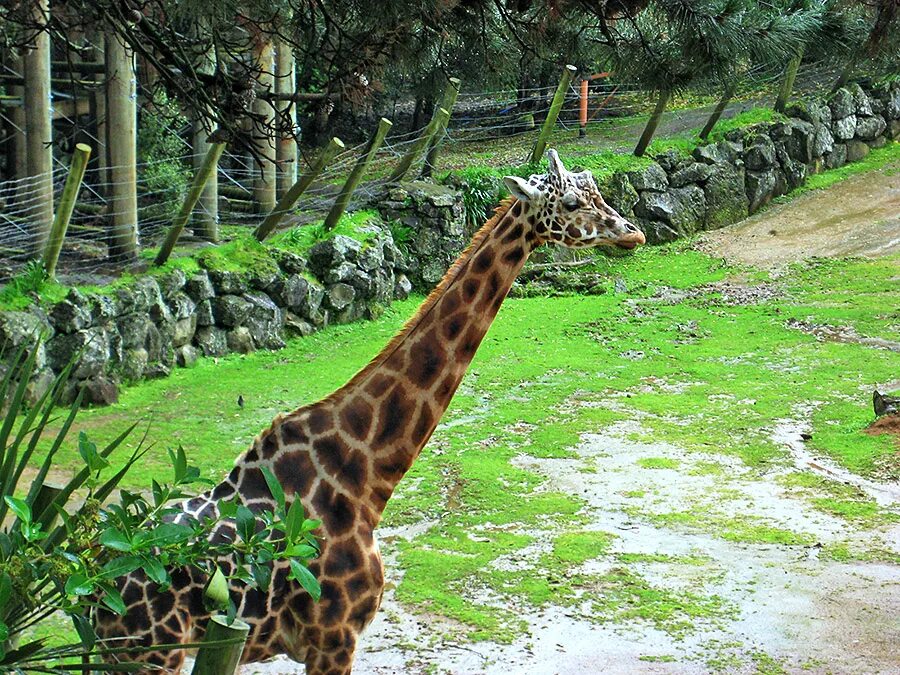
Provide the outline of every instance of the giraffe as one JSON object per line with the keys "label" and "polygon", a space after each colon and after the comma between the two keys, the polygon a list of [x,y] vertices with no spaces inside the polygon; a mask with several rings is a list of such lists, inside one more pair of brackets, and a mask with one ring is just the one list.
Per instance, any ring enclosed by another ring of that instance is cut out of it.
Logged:
{"label": "giraffe", "polygon": [[[274,501],[260,467],[268,467],[280,481],[289,501],[299,498],[309,518],[320,519],[321,554],[309,567],[320,581],[322,593],[318,603],[295,582],[287,580],[289,567],[276,562],[268,593],[233,582],[230,589],[239,617],[252,627],[241,661],[254,662],[282,653],[304,664],[308,675],[340,675],[350,673],[359,636],[377,613],[384,585],[383,567],[374,531],[395,488],[427,443],[527,257],[539,245],[553,242],[570,248],[608,244],[630,249],[645,242],[643,233],[605,203],[590,172],[568,173],[554,150],[549,150],[549,172],[526,179],[508,175],[504,180],[513,197],[501,204],[416,313],[380,353],[345,385],[324,399],[275,418],[238,460],[226,479],[209,492],[185,503],[184,511],[198,520],[216,513],[218,501],[237,497],[251,509],[274,509]],[[209,615],[201,599],[206,576],[192,569],[174,570],[170,589],[160,593],[139,571],[127,578],[121,589],[128,611],[122,618],[105,612],[98,619],[100,637],[129,636],[129,644],[176,643],[196,640]],[[183,663],[182,650],[141,656],[178,673]],[[234,525],[225,520],[216,536],[234,536]],[[234,568],[225,561],[222,570],[229,575]]]}

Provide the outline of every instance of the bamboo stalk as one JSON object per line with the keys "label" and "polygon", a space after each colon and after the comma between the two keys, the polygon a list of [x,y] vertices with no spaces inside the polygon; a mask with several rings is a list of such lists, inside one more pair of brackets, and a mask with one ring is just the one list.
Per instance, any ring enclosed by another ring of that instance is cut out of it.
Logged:
{"label": "bamboo stalk", "polygon": [[577,68],[572,65],[567,65],[563,71],[560,81],[551,103],[549,110],[529,159],[529,163],[534,164],[538,163],[543,156],[546,149],[549,138],[555,125],[560,111],[565,100],[565,95]]}
{"label": "bamboo stalk", "polygon": [[191,675],[235,675],[250,627],[247,623],[236,619],[229,626],[225,617],[216,615],[211,617],[207,625],[204,643],[212,643],[226,641],[234,641],[227,644],[208,645],[204,644],[199,648]]}
{"label": "bamboo stalk", "polygon": [[643,155],[650,143],[662,117],[662,115],[668,102],[670,95],[669,91],[660,91],[655,108],[633,152],[634,155],[639,157]]}
{"label": "bamboo stalk", "polygon": [[163,244],[154,261],[155,266],[163,265],[168,259],[183,229],[200,197],[209,178],[215,174],[219,160],[226,146],[226,143],[217,143],[210,146],[201,166],[196,173],[191,187],[181,208],[173,220]]}
{"label": "bamboo stalk", "polygon": [[69,173],[63,190],[43,256],[43,264],[50,279],[54,277],[59,256],[81,185],[91,152],[90,146],[80,143],[75,148]]}
{"label": "bamboo stalk", "polygon": [[[430,139],[421,176],[427,177],[431,176],[436,165],[440,147],[443,141],[446,129],[449,123],[449,116],[448,121],[437,128],[432,138]],[[448,84],[444,91],[440,105],[440,107],[446,110],[451,114],[459,93],[460,85],[460,79],[454,77],[448,79]]]}
{"label": "bamboo stalk", "polygon": [[359,158],[337,197],[324,222],[324,227],[326,231],[334,228],[345,211],[354,191],[369,165],[375,156],[383,141],[392,126],[392,122],[382,117],[377,129],[370,141],[367,148]]}
{"label": "bamboo stalk", "polygon": [[345,147],[340,139],[333,137],[320,154],[315,164],[306,172],[298,180],[281,198],[276,205],[254,232],[254,237],[261,242],[272,232],[298,199],[321,173],[334,156]]}
{"label": "bamboo stalk", "polygon": [[412,165],[425,149],[434,135],[439,126],[446,123],[449,119],[449,112],[445,109],[439,106],[435,108],[433,116],[419,137],[415,140],[407,151],[401,158],[394,170],[388,178],[388,182],[399,182],[406,174]]}

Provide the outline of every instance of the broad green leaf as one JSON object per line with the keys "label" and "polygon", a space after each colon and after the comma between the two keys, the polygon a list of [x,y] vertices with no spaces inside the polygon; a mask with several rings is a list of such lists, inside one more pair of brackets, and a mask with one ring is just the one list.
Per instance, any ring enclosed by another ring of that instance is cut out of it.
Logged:
{"label": "broad green leaf", "polygon": [[165,587],[169,586],[170,578],[166,569],[159,560],[151,556],[144,556],[143,561],[142,568],[150,579],[159,585]]}
{"label": "broad green leaf", "polygon": [[236,520],[237,531],[240,537],[245,541],[249,541],[255,532],[255,517],[252,511],[244,505],[239,505],[235,516]]}
{"label": "broad green leaf", "polygon": [[142,564],[141,558],[134,556],[122,556],[108,561],[103,567],[101,571],[100,576],[105,579],[114,579],[126,575],[139,568]]}
{"label": "broad green leaf", "polygon": [[105,593],[101,599],[104,604],[117,614],[121,615],[125,614],[127,608],[120,593],[115,587],[110,584],[102,584],[101,586]]}
{"label": "broad green leaf", "polygon": [[74,613],[71,617],[82,644],[86,650],[91,650],[96,642],[97,638],[96,634],[89,618],[86,616]]}
{"label": "broad green leaf", "polygon": [[30,523],[32,516],[31,509],[27,502],[21,499],[7,495],[3,498],[16,517],[24,523]]}
{"label": "broad green leaf", "polygon": [[263,564],[254,564],[251,565],[251,572],[256,583],[261,591],[267,591],[271,582],[272,570],[270,566]]}
{"label": "broad green leaf", "polygon": [[134,545],[142,548],[149,547],[163,547],[185,542],[192,538],[193,534],[193,529],[189,526],[176,523],[163,523],[158,525],[148,532],[143,532],[136,535],[134,539]]}
{"label": "broad green leaf", "polygon": [[300,499],[295,498],[292,503],[285,519],[285,534],[288,542],[294,542],[301,533],[305,517],[305,513]]}
{"label": "broad green leaf", "polygon": [[109,527],[100,534],[99,541],[102,545],[115,550],[126,552],[131,551],[133,547],[132,543],[128,537],[118,529],[113,527]]}
{"label": "broad green leaf", "polygon": [[298,581],[303,588],[307,591],[316,602],[320,601],[321,593],[321,588],[318,581],[309,569],[295,559],[290,559],[291,573],[288,578]]}
{"label": "broad green leaf", "polygon": [[82,596],[91,594],[95,588],[94,583],[84,574],[79,572],[72,575],[67,581],[65,585],[65,591],[67,595]]}
{"label": "broad green leaf", "polygon": [[90,472],[98,471],[109,466],[109,462],[100,455],[95,444],[89,440],[85,431],[79,432],[78,449],[81,456],[84,460],[88,467]]}
{"label": "broad green leaf", "polygon": [[284,491],[278,479],[274,475],[268,466],[260,466],[261,470],[263,474],[272,495],[275,499],[278,506],[283,510],[286,504]]}

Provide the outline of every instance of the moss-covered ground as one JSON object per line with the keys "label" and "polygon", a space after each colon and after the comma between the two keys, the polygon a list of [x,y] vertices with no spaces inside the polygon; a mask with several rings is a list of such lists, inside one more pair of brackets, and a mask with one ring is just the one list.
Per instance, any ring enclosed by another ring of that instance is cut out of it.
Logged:
{"label": "moss-covered ground", "polygon": [[[900,353],[860,344],[824,341],[795,327],[798,322],[851,327],[861,336],[899,340],[900,258],[827,260],[798,263],[776,278],[764,272],[734,267],[682,244],[642,249],[628,258],[597,257],[591,272],[604,279],[593,295],[508,299],[431,443],[401,485],[386,511],[384,550],[395,586],[389,595],[405,611],[430,618],[428,640],[504,644],[539,639],[527,617],[559,609],[599,627],[650,631],[671,641],[643,661],[692,660],[716,671],[739,667],[774,673],[784,655],[736,634],[732,627],[752,610],[752,582],[729,594],[721,589],[743,564],[717,553],[717,547],[792,558],[814,549],[820,565],[869,564],[897,566],[899,554],[884,537],[898,522],[897,507],[878,503],[866,492],[794,466],[789,450],[772,431],[787,419],[809,426],[806,448],[861,476],[883,481],[900,477],[897,439],[862,433],[873,419],[870,391],[900,374]],[[208,478],[224,476],[235,458],[275,414],[329,394],[371,358],[417,306],[416,298],[393,305],[378,321],[340,327],[290,342],[281,352],[201,360],[194,368],[125,389],[118,405],[84,412],[79,423],[97,440],[109,438],[139,418],[154,449],[126,480],[130,487],[144,487],[166,467],[165,448],[181,443]],[[649,530],[696,546],[687,550],[637,547],[630,530]],[[598,451],[589,434],[609,432]],[[59,457],[75,466],[74,448]]]}

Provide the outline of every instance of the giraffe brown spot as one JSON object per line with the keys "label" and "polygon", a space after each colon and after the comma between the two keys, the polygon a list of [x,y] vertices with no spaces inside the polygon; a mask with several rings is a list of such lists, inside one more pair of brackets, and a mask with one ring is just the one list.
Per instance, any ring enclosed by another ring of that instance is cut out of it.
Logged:
{"label": "giraffe brown spot", "polygon": [[381,364],[383,368],[391,371],[400,372],[405,369],[406,357],[406,351],[403,345],[394,350],[392,354]]}
{"label": "giraffe brown spot", "polygon": [[381,407],[379,416],[380,420],[379,430],[374,441],[375,447],[381,447],[400,436],[408,423],[412,405],[405,398],[401,387],[399,384],[393,388]]}
{"label": "giraffe brown spot", "polygon": [[174,594],[170,591],[169,591],[150,594],[150,605],[154,616],[162,617],[169,613],[173,608],[175,604],[175,599]]}
{"label": "giraffe brown spot", "polygon": [[149,630],[151,625],[149,617],[144,609],[127,613],[123,620],[124,626],[128,633],[135,637],[139,634]]}
{"label": "giraffe brown spot", "polygon": [[350,652],[347,650],[343,650],[336,653],[334,657],[335,663],[341,666],[347,666],[350,664],[351,660]]}
{"label": "giraffe brown spot", "polygon": [[467,362],[473,357],[481,341],[481,336],[477,328],[471,327],[464,338],[458,346],[456,351],[458,359]]}
{"label": "giraffe brown spot", "polygon": [[365,482],[367,470],[366,457],[359,451],[350,451],[339,437],[332,435],[312,442],[320,462],[329,474],[335,476],[351,490],[358,491]]}
{"label": "giraffe brown spot", "polygon": [[258,631],[261,635],[266,636],[274,634],[277,632],[277,628],[278,620],[277,616],[269,616],[260,626]]}
{"label": "giraffe brown spot", "polygon": [[283,454],[274,464],[274,473],[279,480],[287,495],[305,496],[309,491],[316,476],[316,470],[307,450],[303,449]]}
{"label": "giraffe brown spot", "polygon": [[299,422],[295,420],[284,420],[280,427],[282,442],[286,445],[291,445],[304,444],[308,443],[309,438],[303,425]]}
{"label": "giraffe brown spot", "polygon": [[312,503],[323,522],[327,532],[333,535],[339,535],[347,531],[352,527],[354,519],[354,511],[353,506],[347,496],[334,490],[331,485],[323,481],[319,486],[313,498]]}
{"label": "giraffe brown spot", "polygon": [[530,226],[534,226],[536,222],[536,218],[534,214],[529,214],[527,218],[527,221]]}
{"label": "giraffe brown spot", "polygon": [[144,601],[144,596],[143,587],[133,579],[129,579],[121,591],[122,598],[126,606],[129,607],[139,600]]}
{"label": "giraffe brown spot", "polygon": [[500,290],[500,277],[496,270],[491,273],[488,282],[488,284],[480,303],[483,311],[493,302]]}
{"label": "giraffe brown spot", "polygon": [[324,564],[324,572],[327,576],[334,577],[339,577],[344,576],[357,569],[363,564],[363,559],[357,543],[351,539],[329,545],[326,554]]}
{"label": "giraffe brown spot", "polygon": [[320,405],[315,407],[310,411],[308,421],[309,429],[312,434],[320,434],[332,428],[333,426],[333,419],[330,411]]}
{"label": "giraffe brown spot", "polygon": [[460,305],[460,298],[456,289],[449,289],[441,299],[441,314],[443,318],[456,312]]}
{"label": "giraffe brown spot", "polygon": [[514,217],[518,217],[521,213],[522,209],[522,206],[520,201],[516,201],[511,210],[512,214]]}
{"label": "giraffe brown spot", "polygon": [[476,256],[474,263],[474,268],[475,272],[481,274],[488,270],[494,262],[494,252],[490,249],[485,249]]}
{"label": "giraffe brown spot", "polygon": [[182,626],[180,618],[177,614],[172,614],[164,623],[167,629],[171,632],[177,635],[181,632]]}
{"label": "giraffe brown spot", "polygon": [[372,423],[373,410],[370,404],[362,398],[357,396],[350,401],[341,412],[341,420],[344,428],[350,432],[352,436],[358,440],[364,440],[367,435]]}
{"label": "giraffe brown spot", "polygon": [[376,587],[382,587],[384,583],[383,568],[381,559],[378,553],[376,552],[370,554],[370,566],[373,582]]}
{"label": "giraffe brown spot", "polygon": [[249,501],[257,499],[271,499],[271,494],[261,469],[255,468],[245,467],[239,480],[238,487],[238,491],[245,501]]}
{"label": "giraffe brown spot", "polygon": [[255,588],[248,588],[244,597],[244,601],[241,615],[242,617],[261,618],[265,617],[267,613],[267,593]]}
{"label": "giraffe brown spot", "polygon": [[521,223],[517,223],[515,227],[501,240],[505,243],[510,243],[515,241],[522,237],[524,232],[524,228]]}
{"label": "giraffe brown spot", "polygon": [[445,362],[445,354],[437,339],[433,330],[430,331],[411,348],[410,353],[412,364],[408,374],[413,383],[422,388],[428,388],[433,382]]}
{"label": "giraffe brown spot", "polygon": [[517,247],[508,252],[504,255],[503,259],[507,264],[515,265],[522,261],[525,255],[524,249]]}
{"label": "giraffe brown spot", "polygon": [[426,401],[422,406],[420,414],[416,424],[413,430],[411,439],[415,445],[420,447],[424,445],[428,438],[434,430],[435,423],[434,416],[429,405]]}
{"label": "giraffe brown spot", "polygon": [[229,473],[228,480],[223,482],[216,486],[211,495],[212,499],[217,501],[230,499],[235,494],[235,487],[228,481],[235,481],[239,473],[239,469],[235,468]]}
{"label": "giraffe brown spot", "polygon": [[401,448],[388,457],[376,463],[375,470],[378,476],[391,483],[396,482],[408,469],[412,460],[407,450]]}
{"label": "giraffe brown spot", "polygon": [[[319,603],[319,622],[324,626],[330,626],[343,621],[346,615],[347,609],[347,602],[342,589],[338,584],[329,580],[321,581],[322,594]],[[326,648],[330,637],[326,634]]]}
{"label": "giraffe brown spot", "polygon": [[444,379],[435,392],[435,399],[438,404],[442,406],[446,404],[453,395],[459,383],[459,379],[457,375],[452,373]]}
{"label": "giraffe brown spot", "polygon": [[381,486],[377,486],[370,489],[369,499],[373,506],[375,508],[380,511],[384,509],[392,493],[391,489]]}
{"label": "giraffe brown spot", "polygon": [[462,313],[458,313],[449,318],[444,325],[444,336],[449,341],[455,340],[458,335],[465,325],[465,317]]}
{"label": "giraffe brown spot", "polygon": [[255,444],[247,451],[244,457],[243,461],[248,462],[254,462],[258,461],[259,457]]}
{"label": "giraffe brown spot", "polygon": [[261,440],[260,447],[261,456],[266,459],[270,458],[276,454],[280,447],[278,441],[277,436],[274,430],[268,430]]}
{"label": "giraffe brown spot", "polygon": [[355,625],[358,630],[362,630],[374,616],[377,610],[377,600],[373,597],[368,597],[363,599],[358,603],[352,607],[348,620],[351,625]]}
{"label": "giraffe brown spot", "polygon": [[567,235],[572,238],[578,238],[582,235],[580,231],[575,225],[569,225],[566,230]]}
{"label": "giraffe brown spot", "polygon": [[471,302],[476,296],[480,286],[479,280],[469,278],[465,280],[463,284],[463,297],[466,302]]}
{"label": "giraffe brown spot", "polygon": [[368,592],[371,586],[371,581],[365,571],[356,574],[343,582],[349,598],[353,601]]}
{"label": "giraffe brown spot", "polygon": [[374,398],[381,398],[388,390],[395,381],[394,378],[383,374],[376,373],[371,376],[365,387],[366,392]]}

